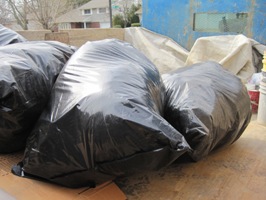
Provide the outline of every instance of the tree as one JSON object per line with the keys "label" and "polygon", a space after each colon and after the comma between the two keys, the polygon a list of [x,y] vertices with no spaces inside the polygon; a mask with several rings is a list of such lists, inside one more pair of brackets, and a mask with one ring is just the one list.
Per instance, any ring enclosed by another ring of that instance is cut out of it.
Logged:
{"label": "tree", "polygon": [[10,21],[10,17],[9,12],[8,5],[6,1],[3,1],[0,6],[0,24],[5,24],[9,22]]}
{"label": "tree", "polygon": [[55,23],[56,18],[64,13],[69,9],[68,7],[69,5],[67,1],[65,0],[31,0],[26,4],[28,4],[28,8],[31,14],[33,15],[32,18],[42,25],[43,29],[48,29],[53,30]]}
{"label": "tree", "polygon": [[129,21],[128,22],[128,17],[130,10],[131,5],[134,4],[134,0],[113,0],[112,3],[112,7],[117,8],[122,16],[123,17],[123,21],[124,23],[122,27],[126,27],[128,25]]}
{"label": "tree", "polygon": [[124,20],[122,15],[121,14],[117,14],[113,16],[113,23],[114,27],[119,27],[119,26],[123,28],[124,28]]}
{"label": "tree", "polygon": [[[113,7],[119,9],[120,13],[113,16],[113,24],[116,25],[121,25],[123,28],[131,26],[131,23],[137,23],[139,22],[139,18],[135,13],[140,7],[141,6],[140,4],[136,5],[130,0],[123,0],[122,2],[120,1],[115,1]],[[117,5],[122,5],[121,7]]]}
{"label": "tree", "polygon": [[134,23],[138,23],[140,22],[139,19],[138,15],[135,14],[137,10],[139,10],[141,6],[139,3],[138,5],[132,4],[128,14],[128,20],[130,24]]}
{"label": "tree", "polygon": [[90,1],[91,0],[5,0],[8,4],[9,10],[12,14],[15,19],[22,29],[27,30],[28,30],[28,24],[29,20],[35,21],[41,25],[43,29],[48,29],[53,30],[55,26],[55,21],[57,17],[74,8]]}
{"label": "tree", "polygon": [[10,11],[16,20],[18,24],[22,27],[23,30],[28,30],[28,18],[27,20],[28,12],[28,0],[7,0],[10,10]]}

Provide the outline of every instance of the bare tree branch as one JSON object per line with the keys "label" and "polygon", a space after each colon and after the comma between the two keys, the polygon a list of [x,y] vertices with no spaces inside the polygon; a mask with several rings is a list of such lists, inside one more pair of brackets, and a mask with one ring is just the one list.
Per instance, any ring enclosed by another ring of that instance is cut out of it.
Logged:
{"label": "bare tree branch", "polygon": [[66,10],[68,10],[70,5],[68,3],[66,0],[34,0],[36,1],[31,1],[29,8],[31,12],[34,16],[36,20],[36,21],[40,23],[44,29],[53,29],[54,25],[55,27],[55,22],[56,18],[66,12]]}
{"label": "bare tree branch", "polygon": [[2,4],[0,6],[0,24],[5,24],[9,22],[10,21],[9,10],[7,2],[2,2]]}
{"label": "bare tree branch", "polygon": [[66,0],[6,0],[8,3],[11,12],[14,17],[19,25],[25,30],[29,29],[28,28],[28,22],[30,21],[34,21],[38,23],[42,26],[43,29],[53,29],[55,25],[56,18],[61,15],[67,11],[72,7],[73,3],[72,1]]}
{"label": "bare tree branch", "polygon": [[28,30],[28,23],[27,16],[28,12],[27,5],[27,0],[15,1],[17,0],[7,0],[9,7],[10,5],[11,12],[14,17],[19,25],[25,30]]}
{"label": "bare tree branch", "polygon": [[129,16],[128,18],[129,14],[131,5],[134,3],[134,0],[114,0],[113,3],[113,5],[118,6],[120,9],[119,10],[121,13],[123,17],[124,23],[124,27],[126,27],[129,22]]}

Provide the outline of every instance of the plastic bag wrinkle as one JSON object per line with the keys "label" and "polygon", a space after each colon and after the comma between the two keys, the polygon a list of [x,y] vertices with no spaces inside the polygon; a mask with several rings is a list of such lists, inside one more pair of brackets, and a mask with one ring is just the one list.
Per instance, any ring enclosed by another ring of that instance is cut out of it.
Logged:
{"label": "plastic bag wrinkle", "polygon": [[11,44],[23,42],[26,42],[27,41],[24,37],[12,30],[0,24],[0,46],[5,46]]}
{"label": "plastic bag wrinkle", "polygon": [[142,170],[158,169],[171,163],[190,149],[183,136],[168,123],[161,115],[163,114],[165,89],[158,70],[144,55],[127,43],[117,40],[107,40],[88,42],[78,49],[61,72],[52,90],[50,100],[28,140],[22,167],[24,172],[33,176],[43,177],[47,180],[69,187],[85,186],[89,183],[93,182],[97,184],[119,175],[125,175]]}
{"label": "plastic bag wrinkle", "polygon": [[10,153],[20,150],[26,146],[26,139],[42,111],[48,101],[52,87],[58,75],[67,61],[74,52],[74,48],[59,42],[45,42],[34,41],[30,42],[27,42],[12,44],[0,47],[0,57],[3,62],[0,65],[0,137],[0,153]]}
{"label": "plastic bag wrinkle", "polygon": [[166,120],[182,134],[190,145],[193,151],[190,155],[194,160],[199,160],[207,155],[213,150],[219,147],[233,143],[239,138],[247,126],[251,117],[250,100],[246,89],[239,78],[227,71],[220,65],[214,62],[208,62],[204,63],[199,63],[185,68],[179,69],[170,73],[163,75],[163,79],[166,87],[166,95],[165,116]]}

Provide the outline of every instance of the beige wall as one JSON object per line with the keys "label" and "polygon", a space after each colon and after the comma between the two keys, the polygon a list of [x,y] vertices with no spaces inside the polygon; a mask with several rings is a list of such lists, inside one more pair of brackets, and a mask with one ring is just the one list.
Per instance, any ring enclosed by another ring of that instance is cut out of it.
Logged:
{"label": "beige wall", "polygon": [[67,32],[69,35],[69,41],[70,45],[77,46],[79,47],[88,41],[103,40],[101,39],[112,38],[116,38],[122,40],[124,40],[124,29],[114,28],[108,28],[104,29],[96,28],[91,28],[89,29],[74,29],[64,30],[60,30],[60,32]]}
{"label": "beige wall", "polygon": [[47,33],[51,33],[51,31],[49,30],[26,30],[28,31],[22,30],[24,31],[15,31],[18,33],[27,39],[27,40],[32,41],[45,40],[45,34]]}
{"label": "beige wall", "polygon": [[[33,31],[16,31],[20,34],[27,39],[31,41],[34,40],[34,41],[39,40],[43,40],[51,38],[62,42],[66,37],[66,33],[68,34],[68,38],[69,44],[75,46],[79,47],[88,41],[102,40],[103,39],[110,38],[114,38],[122,40],[124,40],[124,29],[118,28],[108,28],[104,29],[96,28],[92,28],[88,29],[78,29],[60,30],[60,32],[59,33],[51,34],[51,31],[47,30]],[[65,37],[60,40],[60,33],[62,33],[62,37]]]}

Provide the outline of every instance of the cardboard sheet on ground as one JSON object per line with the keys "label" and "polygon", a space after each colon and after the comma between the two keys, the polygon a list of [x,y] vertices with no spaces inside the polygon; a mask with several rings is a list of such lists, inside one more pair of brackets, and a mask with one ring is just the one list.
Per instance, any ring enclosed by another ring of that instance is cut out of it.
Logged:
{"label": "cardboard sheet on ground", "polygon": [[112,180],[108,181],[94,188],[82,187],[84,188],[72,189],[66,188],[53,184],[44,182],[25,178],[21,178],[14,175],[10,173],[10,169],[12,164],[16,163],[20,160],[23,155],[21,151],[20,153],[8,154],[0,154],[0,199],[7,200],[37,200],[56,199],[73,200],[77,199],[96,200],[110,200],[108,199],[117,200],[125,200],[126,196]]}
{"label": "cardboard sheet on ground", "polygon": [[22,179],[11,174],[4,175],[6,176],[1,176],[0,183],[0,199],[7,200],[35,200],[56,199],[73,200],[77,199],[98,200],[110,200],[108,199],[117,200],[125,200],[126,196],[123,193],[114,182],[108,181],[100,185],[95,188],[85,188],[73,189],[65,188],[55,185],[43,182],[24,178]]}

